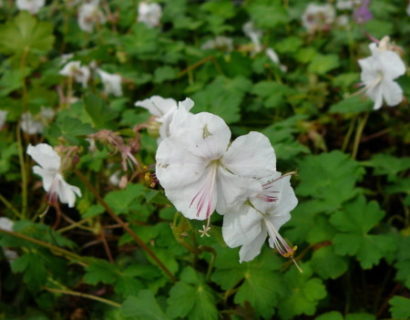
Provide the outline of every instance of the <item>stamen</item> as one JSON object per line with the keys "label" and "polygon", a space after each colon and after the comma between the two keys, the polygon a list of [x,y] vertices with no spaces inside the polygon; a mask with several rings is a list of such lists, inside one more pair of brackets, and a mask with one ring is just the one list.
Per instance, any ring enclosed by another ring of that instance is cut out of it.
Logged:
{"label": "stamen", "polygon": [[287,173],[275,179],[268,181],[261,185],[263,190],[262,193],[256,196],[258,198],[266,202],[276,202],[279,198],[272,194],[279,193],[279,191],[272,190],[274,183],[283,178],[290,175],[297,174],[295,173],[297,172],[294,171]]}
{"label": "stamen", "polygon": [[270,238],[273,242],[276,249],[282,256],[286,258],[290,258],[300,272],[304,272],[303,271],[297,263],[294,258],[294,255],[297,249],[297,246],[290,247],[289,245],[282,237],[276,229],[270,220],[269,220],[265,218],[263,220],[267,229],[268,235],[269,233]]}
{"label": "stamen", "polygon": [[206,237],[210,237],[211,236],[207,233],[211,230],[210,223],[210,215],[207,220],[207,224],[202,226],[202,230],[198,230],[198,231],[201,235],[201,237],[208,236]]}

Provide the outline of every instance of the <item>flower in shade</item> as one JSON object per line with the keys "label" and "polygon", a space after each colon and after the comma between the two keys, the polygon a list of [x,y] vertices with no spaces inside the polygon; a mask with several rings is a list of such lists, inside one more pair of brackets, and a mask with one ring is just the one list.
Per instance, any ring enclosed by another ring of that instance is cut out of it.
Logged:
{"label": "flower in shade", "polygon": [[17,0],[16,3],[18,9],[21,10],[29,11],[30,13],[35,14],[45,5],[45,0]]}
{"label": "flower in shade", "polygon": [[29,135],[40,134],[42,133],[46,124],[54,117],[55,113],[53,109],[49,108],[42,107],[41,112],[34,116],[31,112],[26,112],[21,115],[20,124],[21,130]]}
{"label": "flower in shade", "polygon": [[370,0],[363,0],[360,5],[355,10],[353,14],[353,16],[355,20],[358,24],[362,24],[372,19],[373,17],[371,12],[369,8]]}
{"label": "flower in shade", "polygon": [[251,132],[238,138],[230,143],[231,133],[225,122],[219,116],[204,112],[195,115],[189,114],[183,121],[183,126],[178,122],[178,118],[170,124],[171,135],[161,142],[156,152],[156,176],[165,190],[165,194],[180,212],[187,218],[201,220],[209,219],[215,209],[222,215],[231,207],[251,194],[261,191],[261,186],[257,179],[267,176],[275,172],[276,160],[273,148],[266,136],[257,132]]}
{"label": "flower in shade", "polygon": [[261,39],[263,34],[261,30],[257,29],[251,20],[243,25],[243,31],[247,37],[249,37],[253,45],[253,54],[258,53],[262,51],[263,49],[261,42]]}
{"label": "flower in shade", "polygon": [[289,246],[279,233],[279,228],[290,219],[290,213],[296,206],[298,201],[290,184],[290,175],[281,175],[278,171],[267,179],[263,179],[263,193],[255,196],[251,197],[234,210],[228,212],[224,215],[222,231],[224,240],[230,248],[241,246],[239,253],[240,257],[240,262],[253,260],[259,253],[268,236],[270,247],[276,249],[279,253],[285,257],[292,257],[296,248]]}
{"label": "flower in shade", "polygon": [[377,44],[372,42],[369,47],[371,52],[371,56],[364,59],[360,59],[358,62],[362,70],[361,75],[361,80],[364,87],[361,91],[364,91],[368,97],[374,101],[374,109],[378,109],[382,106],[383,101],[389,106],[394,106],[400,103],[403,99],[403,92],[400,86],[394,80],[404,74],[406,69],[404,63],[398,54],[389,49],[393,47],[389,45],[389,38],[385,37]]}
{"label": "flower in shade", "polygon": [[[169,98],[165,98],[158,96],[151,96],[153,97],[144,100],[135,102],[135,106],[142,107],[148,110],[154,117],[154,121],[160,125],[159,131],[160,135],[160,139],[164,139],[170,135],[170,122],[174,119],[177,114],[181,117],[185,117],[185,113],[190,111],[194,105],[194,102],[189,98],[187,98],[181,102],[177,102],[173,99]],[[177,113],[180,108],[182,110]]]}
{"label": "flower in shade", "polygon": [[[2,229],[6,231],[13,231],[14,222],[8,218],[6,217],[0,217],[0,229]],[[17,259],[18,257],[18,253],[15,251],[11,249],[4,247],[3,246],[3,251],[4,255],[9,262],[11,262]]]}
{"label": "flower in shade", "polygon": [[68,204],[69,207],[73,207],[75,202],[76,196],[81,197],[81,192],[78,187],[68,184],[64,179],[62,173],[62,163],[61,158],[53,148],[49,144],[41,143],[35,146],[29,145],[27,149],[27,154],[31,156],[39,165],[33,166],[33,172],[41,177],[43,182],[43,186],[45,190],[49,195],[49,199],[52,204],[59,198],[60,202]]}
{"label": "flower in shade", "polygon": [[104,86],[104,91],[107,95],[112,94],[115,96],[122,96],[122,88],[121,84],[122,80],[121,76],[116,74],[111,74],[100,69],[96,69],[99,75],[100,76]]}
{"label": "flower in shade", "polygon": [[141,22],[148,26],[152,28],[157,26],[160,24],[160,20],[162,15],[162,9],[160,5],[156,3],[150,3],[143,1],[139,3],[138,12],[138,22]]}
{"label": "flower in shade", "polygon": [[81,83],[84,88],[86,88],[88,84],[88,82],[90,78],[90,69],[86,66],[82,66],[80,62],[78,61],[72,61],[67,63],[59,73],[64,76],[66,76],[70,77],[76,81],[76,82]]}
{"label": "flower in shade", "polygon": [[329,4],[319,5],[311,3],[308,6],[302,16],[302,23],[309,33],[314,33],[318,31],[328,31],[333,23],[334,23],[336,14],[333,6]]}
{"label": "flower in shade", "polygon": [[225,36],[217,36],[217,37],[210,39],[204,43],[201,47],[201,49],[206,50],[211,50],[209,49],[218,50],[222,50],[228,52],[232,51],[234,47],[233,43],[233,39]]}
{"label": "flower in shade", "polygon": [[102,12],[99,7],[99,0],[94,0],[89,3],[85,3],[79,8],[78,17],[78,23],[80,28],[84,31],[89,33],[93,32],[95,26],[104,24],[106,22],[106,18]]}

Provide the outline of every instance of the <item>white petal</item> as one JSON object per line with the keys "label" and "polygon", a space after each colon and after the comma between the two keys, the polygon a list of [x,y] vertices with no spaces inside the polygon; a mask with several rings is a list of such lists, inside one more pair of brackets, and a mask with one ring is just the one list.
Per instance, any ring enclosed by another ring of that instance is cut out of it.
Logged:
{"label": "white petal", "polygon": [[261,178],[273,174],[276,170],[276,158],[274,150],[268,138],[263,134],[256,132],[250,132],[249,134],[238,137],[231,145],[222,160],[224,165],[232,172],[241,176]]}
{"label": "white petal", "polygon": [[192,99],[188,98],[187,98],[184,100],[179,102],[178,105],[179,108],[183,108],[187,111],[189,111],[193,108],[194,104],[194,101]]}
{"label": "white petal", "polygon": [[0,217],[0,229],[2,229],[8,231],[13,231],[13,227],[14,223],[13,221],[6,217]]}
{"label": "white petal", "polygon": [[203,158],[206,159],[216,160],[222,157],[226,150],[230,140],[231,134],[230,130],[222,118],[210,113],[203,112],[194,115],[191,117],[189,122],[185,123],[184,129],[177,132],[173,133],[186,147],[191,153]]}
{"label": "white petal", "polygon": [[393,81],[389,81],[385,80],[382,84],[382,95],[388,106],[394,106],[399,104],[403,99],[403,92],[401,88],[397,83]]}
{"label": "white petal", "polygon": [[81,190],[77,187],[69,184],[64,180],[62,176],[58,174],[56,178],[56,187],[55,191],[57,194],[59,198],[61,203],[66,203],[70,207],[74,207],[76,196],[81,197]]}
{"label": "white petal", "polygon": [[247,199],[254,196],[262,191],[261,184],[256,180],[252,178],[242,177],[231,173],[220,167],[218,171],[217,182],[217,186],[216,184],[218,199],[216,209],[218,213],[223,215],[227,212],[231,211],[231,209],[240,207]]}
{"label": "white petal", "polygon": [[390,79],[394,79],[404,74],[406,69],[404,64],[402,60],[398,54],[392,51],[388,50],[379,50],[379,54],[377,55],[376,56],[379,62],[384,74],[385,78]]}
{"label": "white petal", "polygon": [[55,178],[57,174],[57,171],[53,170],[44,169],[38,166],[34,166],[33,168],[33,172],[38,175],[42,178],[42,182],[44,190],[47,192],[49,192],[53,184]]}
{"label": "white petal", "polygon": [[164,189],[182,187],[197,181],[202,177],[205,171],[207,164],[204,160],[192,154],[186,150],[185,146],[181,144],[179,140],[173,137],[169,137],[161,142],[156,153],[156,175]]}
{"label": "white petal", "polygon": [[223,221],[222,232],[224,240],[227,245],[232,248],[246,244],[251,242],[260,235],[262,231],[261,220],[262,218],[260,214],[248,205],[244,205],[237,211],[233,211],[228,213],[224,215]]}
{"label": "white petal", "polygon": [[44,143],[40,143],[35,146],[29,145],[27,149],[27,154],[29,155],[39,164],[45,169],[55,170],[59,171],[61,164],[61,158],[54,150],[50,145]]}
{"label": "white petal", "polygon": [[262,227],[262,232],[253,241],[242,246],[239,252],[240,258],[240,263],[249,261],[253,260],[256,256],[260,254],[264,241],[265,243],[267,233],[264,227]]}
{"label": "white petal", "polygon": [[146,109],[153,115],[158,117],[162,117],[163,116],[170,111],[177,108],[177,104],[175,100],[170,98],[163,98],[159,96],[152,96],[152,97],[144,100],[135,102],[135,106],[137,106],[142,107]]}

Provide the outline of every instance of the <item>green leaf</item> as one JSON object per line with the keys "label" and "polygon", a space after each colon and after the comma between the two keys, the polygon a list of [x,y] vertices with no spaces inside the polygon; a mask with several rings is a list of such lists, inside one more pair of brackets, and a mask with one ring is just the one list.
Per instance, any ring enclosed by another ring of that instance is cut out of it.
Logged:
{"label": "green leaf", "polygon": [[165,81],[175,79],[177,75],[177,72],[178,70],[169,66],[165,66],[156,69],[154,75],[154,83],[161,83]]}
{"label": "green leaf", "polygon": [[344,317],[340,314],[341,313],[336,311],[332,311],[321,315],[315,318],[315,320],[344,320]]}
{"label": "green leaf", "polygon": [[195,108],[196,112],[206,111],[221,116],[228,124],[239,120],[240,116],[240,105],[246,92],[251,88],[251,82],[246,78],[242,77],[238,77],[231,79],[219,76],[210,84],[193,96],[196,105]]}
{"label": "green leaf", "polygon": [[6,54],[20,55],[24,54],[33,53],[43,54],[51,49],[54,41],[54,37],[52,34],[52,25],[47,22],[38,22],[35,17],[25,11],[21,11],[15,18],[4,25],[0,27],[0,52]]}
{"label": "green leaf", "polygon": [[[70,142],[75,144],[78,143],[77,137],[87,135],[93,133],[94,131],[90,125],[82,122],[78,119],[73,118],[69,117],[63,117],[65,118],[60,118],[54,123],[49,132],[57,137],[62,136]],[[55,130],[53,133],[53,129]]]}
{"label": "green leaf", "polygon": [[95,128],[100,129],[110,129],[113,125],[112,121],[116,118],[116,113],[111,110],[106,104],[104,100],[94,94],[88,94],[84,96],[84,105],[87,112],[91,118],[94,124]]}
{"label": "green leaf", "polygon": [[149,290],[141,290],[137,296],[131,296],[127,298],[121,307],[121,312],[123,316],[132,318],[134,320],[165,320],[170,319],[162,310],[157,301],[153,293]]}
{"label": "green leaf", "polygon": [[301,182],[296,190],[298,195],[305,196],[310,196],[322,202],[327,206],[329,211],[336,209],[344,202],[354,197],[359,191],[354,187],[357,181],[360,179],[364,172],[357,162],[353,160],[350,156],[338,151],[334,151],[329,153],[323,153],[319,155],[312,155],[307,157],[300,163],[299,170],[299,177]]}
{"label": "green leaf", "polygon": [[118,271],[114,265],[104,260],[98,259],[94,259],[90,265],[86,267],[86,272],[83,279],[85,283],[93,285],[100,283],[111,284],[115,283],[118,277]]}
{"label": "green leaf", "polygon": [[410,318],[410,299],[405,297],[399,296],[394,296],[389,302],[390,306],[390,310],[391,314],[394,319],[395,320],[405,320]]}
{"label": "green leaf", "polygon": [[347,315],[346,314],[345,320],[376,320],[376,317],[374,315],[366,313],[352,313]]}
{"label": "green leaf", "polygon": [[375,155],[369,160],[364,163],[367,166],[374,167],[374,175],[388,175],[389,181],[394,181],[397,175],[401,172],[406,170],[410,168],[410,157],[405,157],[399,158],[388,154],[379,153]]}
{"label": "green leaf", "polygon": [[408,237],[403,237],[399,238],[398,243],[398,248],[397,261],[395,266],[397,269],[397,274],[396,276],[398,280],[403,282],[406,287],[410,289],[410,249],[409,251],[410,245],[410,236],[406,236]]}
{"label": "green leaf", "polygon": [[264,28],[274,28],[280,25],[286,24],[288,22],[289,18],[287,11],[285,10],[280,1],[274,0],[269,2],[269,4],[252,3],[248,9],[252,21],[254,21],[259,27]]}
{"label": "green leaf", "polygon": [[11,267],[14,272],[24,272],[23,278],[28,287],[33,290],[37,290],[46,283],[48,274],[45,257],[40,254],[34,252],[30,252],[24,254],[15,260],[11,262]]}
{"label": "green leaf", "polygon": [[316,54],[311,62],[308,67],[308,71],[314,73],[321,75],[323,75],[330,71],[339,67],[339,62],[340,60],[338,56],[334,54],[324,55],[320,54]]}
{"label": "green leaf", "polygon": [[312,315],[315,313],[318,302],[326,296],[326,290],[321,280],[317,278],[311,278],[312,272],[311,268],[307,264],[301,266],[305,272],[299,273],[296,268],[293,268],[286,273],[283,277],[287,287],[287,292],[281,300],[280,300],[278,305],[280,318],[289,319],[295,316],[304,314],[308,315]]}
{"label": "green leaf", "polygon": [[205,283],[200,275],[190,267],[188,267],[181,273],[181,281],[174,285],[170,291],[170,295],[167,301],[168,305],[167,314],[173,318],[180,317],[197,320],[218,319],[218,313],[215,304],[215,300],[211,291]]}
{"label": "green leaf", "polygon": [[342,100],[331,106],[329,111],[332,113],[350,114],[359,113],[369,111],[373,110],[372,109],[373,105],[372,101],[360,95],[354,95]]}
{"label": "green leaf", "polygon": [[333,247],[329,246],[325,246],[315,250],[310,261],[313,269],[320,276],[324,279],[329,279],[327,278],[335,279],[339,277],[347,271],[348,267],[347,259],[343,257],[336,255],[333,251]]}
{"label": "green leaf", "polygon": [[141,197],[146,193],[146,189],[143,185],[139,184],[128,184],[126,188],[122,190],[114,191],[107,194],[104,198],[108,204],[117,214],[128,213],[132,208],[132,204],[137,198]]}
{"label": "green leaf", "polygon": [[393,237],[387,234],[379,235],[368,234],[380,221],[384,217],[384,213],[374,201],[367,203],[364,197],[361,196],[344,206],[344,209],[336,213],[331,217],[330,222],[341,232],[336,234],[333,240],[336,253],[343,255],[355,255],[363,268],[367,269],[378,263],[381,258],[391,253],[395,250],[395,242]]}
{"label": "green leaf", "polygon": [[281,259],[276,255],[272,254],[272,250],[266,250],[254,260],[250,262],[240,264],[238,261],[238,251],[227,248],[219,248],[215,264],[216,270],[213,275],[212,280],[219,284],[225,290],[229,289],[240,283],[241,283],[234,298],[235,303],[243,304],[247,302],[252,306],[256,314],[263,316],[265,318],[271,317],[277,304],[278,299],[283,292],[283,284],[281,279],[281,275],[277,272],[281,265]]}
{"label": "green leaf", "polygon": [[263,81],[254,85],[254,86],[251,92],[261,97],[264,101],[264,106],[268,108],[274,108],[281,107],[285,102],[285,95],[292,91],[290,88],[285,85],[271,81]]}

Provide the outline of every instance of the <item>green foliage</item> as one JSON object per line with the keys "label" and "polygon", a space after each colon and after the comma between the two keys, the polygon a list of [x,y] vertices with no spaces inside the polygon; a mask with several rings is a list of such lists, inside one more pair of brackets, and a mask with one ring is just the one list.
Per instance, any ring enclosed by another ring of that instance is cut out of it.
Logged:
{"label": "green foliage", "polygon": [[394,319],[401,320],[408,319],[410,316],[410,299],[408,298],[403,297],[399,296],[394,296],[389,302],[390,306],[390,310],[391,314]]}
{"label": "green foliage", "polygon": [[131,296],[126,299],[123,304],[121,308],[121,312],[123,316],[131,318],[136,320],[140,319],[155,320],[163,320],[170,319],[162,310],[155,298],[154,294],[148,290],[141,290],[137,296]]}
{"label": "green foliage", "polygon": [[384,216],[384,212],[381,210],[376,202],[372,202],[366,203],[365,197],[359,197],[346,205],[344,209],[336,213],[331,217],[330,221],[340,232],[335,235],[334,240],[335,249],[338,254],[347,255],[355,255],[364,269],[367,269],[378,263],[381,258],[388,255],[396,249],[394,238],[388,234],[368,234],[376,226]]}

